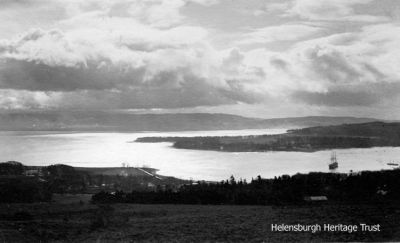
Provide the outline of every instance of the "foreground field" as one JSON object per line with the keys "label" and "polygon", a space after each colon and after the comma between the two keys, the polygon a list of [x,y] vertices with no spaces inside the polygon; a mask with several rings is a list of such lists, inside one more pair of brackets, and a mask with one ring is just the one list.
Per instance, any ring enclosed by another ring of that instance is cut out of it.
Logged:
{"label": "foreground field", "polygon": [[[0,206],[0,242],[156,242],[229,242],[308,241],[400,241],[400,206],[392,205],[329,205],[283,206],[278,207],[262,206],[235,206],[161,205],[115,204],[99,206],[80,201],[74,201],[69,198],[68,203],[57,202],[48,204],[4,204]],[[381,232],[318,232],[314,233],[294,232],[271,232],[271,224],[318,224],[380,224]],[[81,199],[88,199],[84,195]]]}

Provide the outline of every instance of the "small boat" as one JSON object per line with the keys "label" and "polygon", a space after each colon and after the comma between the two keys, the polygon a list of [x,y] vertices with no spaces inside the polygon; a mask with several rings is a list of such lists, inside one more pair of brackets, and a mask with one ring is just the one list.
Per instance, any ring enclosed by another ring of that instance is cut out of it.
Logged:
{"label": "small boat", "polygon": [[399,164],[397,163],[387,163],[387,165],[392,166],[399,166]]}
{"label": "small boat", "polygon": [[329,164],[329,170],[333,170],[332,171],[337,169],[338,168],[338,164],[336,156],[336,152],[332,152],[331,157],[331,162]]}

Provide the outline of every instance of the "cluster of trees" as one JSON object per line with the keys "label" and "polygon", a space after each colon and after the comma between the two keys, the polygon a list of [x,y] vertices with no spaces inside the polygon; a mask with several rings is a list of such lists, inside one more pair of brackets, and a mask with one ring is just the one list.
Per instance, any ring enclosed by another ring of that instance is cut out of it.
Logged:
{"label": "cluster of trees", "polygon": [[264,141],[257,141],[257,138],[253,139],[246,138],[244,139],[237,139],[237,141],[231,142],[224,142],[223,138],[214,137],[206,138],[194,138],[180,139],[174,143],[174,147],[179,148],[190,149],[219,150],[235,152],[236,151],[287,151],[310,150],[317,150],[335,148],[366,148],[380,144],[380,142],[382,141],[367,137],[357,137],[335,136],[317,136],[283,135],[274,135]]}
{"label": "cluster of trees", "polygon": [[176,185],[184,181],[171,177],[163,177],[163,180],[147,175],[124,176],[120,175],[106,175],[93,173],[89,171],[84,171],[78,170],[71,166],[60,164],[52,165],[44,167],[33,167],[25,166],[21,163],[13,161],[0,163],[0,202],[26,202],[47,201],[51,199],[52,193],[95,193],[101,190],[109,191],[122,190],[129,191],[133,190],[142,191],[149,191],[154,190],[162,184]]}
{"label": "cluster of trees", "polygon": [[87,171],[83,171],[77,170],[73,167],[61,164],[57,165],[46,166],[43,171],[46,176],[44,177],[48,182],[53,193],[88,193],[98,192],[100,189],[108,191],[123,190],[127,191],[136,190],[142,191],[149,190],[153,190],[153,188],[148,186],[149,183],[155,186],[161,183],[174,183],[175,181],[169,178],[165,178],[165,180],[161,181],[154,177],[146,175],[136,175],[102,174],[98,174]]}
{"label": "cluster of trees", "polygon": [[22,163],[21,163],[14,161],[7,161],[9,162],[0,163],[0,175],[5,175],[9,176],[14,175],[22,175],[25,169]]}
{"label": "cluster of trees", "polygon": [[171,190],[161,190],[150,192],[133,191],[129,194],[119,190],[114,193],[100,192],[92,197],[93,203],[136,203],[161,204],[166,203],[171,204],[226,204],[249,205],[265,205],[303,203],[305,196],[327,196],[329,200],[340,202],[367,202],[379,200],[400,200],[400,170],[394,170],[390,171],[381,171],[373,172],[367,171],[357,174],[352,175],[332,173],[320,173],[298,174],[291,176],[286,175],[269,179],[264,179],[258,177],[249,183],[241,180],[237,182],[232,176],[229,180],[218,183],[210,183],[202,182],[182,186],[177,191]]}
{"label": "cluster of trees", "polygon": [[43,201],[51,201],[52,194],[49,188],[47,183],[39,181],[33,178],[12,178],[0,181],[0,203],[27,203]]}
{"label": "cluster of trees", "polygon": [[46,183],[35,178],[27,177],[23,176],[26,169],[23,164],[15,161],[9,161],[4,163],[0,163],[0,203],[28,202],[26,203],[41,201],[49,201],[51,198],[51,193]]}
{"label": "cluster of trees", "polygon": [[296,148],[301,149],[310,149],[315,150],[333,148],[365,148],[373,146],[373,140],[368,137],[356,137],[334,136],[281,136],[275,141],[265,147],[271,150],[296,150]]}
{"label": "cluster of trees", "polygon": [[86,189],[87,184],[87,180],[88,174],[77,171],[71,166],[60,164],[56,165],[51,165],[43,168],[43,177],[47,182],[49,186],[49,190],[54,193],[83,193]]}

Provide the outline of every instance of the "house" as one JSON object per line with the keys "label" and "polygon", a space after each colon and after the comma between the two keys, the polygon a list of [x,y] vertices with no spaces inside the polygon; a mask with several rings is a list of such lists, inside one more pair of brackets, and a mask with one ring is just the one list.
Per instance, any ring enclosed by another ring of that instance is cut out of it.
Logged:
{"label": "house", "polygon": [[304,201],[309,202],[323,202],[328,200],[329,199],[325,196],[305,196],[304,199]]}
{"label": "house", "polygon": [[33,177],[34,176],[43,176],[42,171],[40,169],[36,169],[36,168],[34,169],[29,169],[24,171],[24,175],[27,176]]}
{"label": "house", "polygon": [[124,177],[128,177],[129,173],[127,171],[123,170],[121,170],[119,174],[119,175]]}
{"label": "house", "polygon": [[150,190],[154,190],[158,187],[156,185],[150,182],[147,183],[147,188],[152,189]]}

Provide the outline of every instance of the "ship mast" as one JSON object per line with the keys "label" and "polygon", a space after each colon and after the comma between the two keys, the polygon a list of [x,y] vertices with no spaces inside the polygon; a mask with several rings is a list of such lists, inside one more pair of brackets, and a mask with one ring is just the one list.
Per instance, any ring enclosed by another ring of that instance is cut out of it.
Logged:
{"label": "ship mast", "polygon": [[336,152],[332,151],[331,157],[331,161],[329,165],[329,169],[332,170],[334,170],[338,168],[338,164],[336,154]]}
{"label": "ship mast", "polygon": [[331,163],[337,163],[337,161],[336,152],[332,152],[331,159]]}

